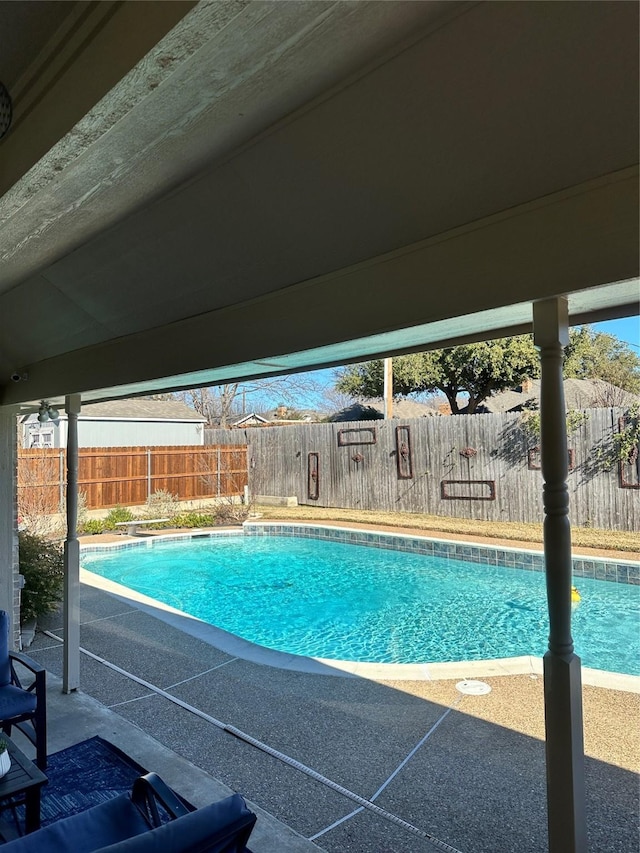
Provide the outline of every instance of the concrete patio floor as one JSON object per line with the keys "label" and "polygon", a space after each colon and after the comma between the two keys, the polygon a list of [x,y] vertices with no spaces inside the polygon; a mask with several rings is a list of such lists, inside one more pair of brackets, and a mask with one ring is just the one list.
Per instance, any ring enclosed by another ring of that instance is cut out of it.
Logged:
{"label": "concrete patio floor", "polygon": [[[194,804],[201,805],[234,788],[263,812],[251,840],[256,853],[321,849],[329,852],[404,853],[436,849],[420,836],[364,810],[330,828],[357,808],[354,802],[289,765],[232,736],[196,714],[132,679],[127,672],[215,719],[229,723],[360,796],[371,799],[383,785],[375,804],[463,852],[547,851],[542,680],[537,674],[482,678],[493,690],[486,696],[464,696],[455,689],[456,680],[383,682],[341,674],[315,674],[275,668],[235,657],[177,628],[159,611],[154,615],[106,592],[83,584],[81,588],[81,647],[97,657],[81,654],[81,692],[61,695],[62,644],[51,635],[62,637],[59,613],[44,619],[28,652],[50,671],[50,752],[98,733],[111,740],[149,769],[157,771]],[[584,686],[587,808],[591,851],[630,853],[638,849],[640,734],[640,697],[636,693]]]}

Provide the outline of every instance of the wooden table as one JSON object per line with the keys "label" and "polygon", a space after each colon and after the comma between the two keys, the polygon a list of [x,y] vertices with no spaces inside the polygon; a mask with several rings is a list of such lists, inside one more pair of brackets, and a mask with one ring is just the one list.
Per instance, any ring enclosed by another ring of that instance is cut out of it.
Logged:
{"label": "wooden table", "polygon": [[25,832],[29,833],[40,828],[40,815],[41,787],[49,781],[46,776],[16,745],[9,737],[0,733],[0,737],[6,740],[11,761],[11,767],[7,774],[0,779],[0,811],[16,805],[25,804]]}

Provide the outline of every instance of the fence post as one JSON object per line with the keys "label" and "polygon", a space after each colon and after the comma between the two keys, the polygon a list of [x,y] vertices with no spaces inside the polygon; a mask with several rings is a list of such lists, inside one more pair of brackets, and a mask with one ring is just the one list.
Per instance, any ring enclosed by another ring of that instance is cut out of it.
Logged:
{"label": "fence post", "polygon": [[147,500],[149,501],[151,494],[151,448],[147,448]]}
{"label": "fence post", "polygon": [[64,511],[64,450],[61,449],[59,452],[59,511],[62,512]]}
{"label": "fence post", "polygon": [[221,491],[221,450],[219,446],[217,449],[217,496],[220,497]]}

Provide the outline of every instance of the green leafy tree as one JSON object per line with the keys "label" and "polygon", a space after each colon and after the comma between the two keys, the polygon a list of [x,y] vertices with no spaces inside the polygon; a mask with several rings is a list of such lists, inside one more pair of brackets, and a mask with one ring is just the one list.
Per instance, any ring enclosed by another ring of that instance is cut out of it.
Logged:
{"label": "green leafy tree", "polygon": [[[539,360],[530,335],[459,346],[447,349],[396,357],[393,361],[393,380],[394,394],[398,396],[439,391],[446,395],[453,414],[474,414],[481,403],[494,393],[517,386],[525,379],[538,376]],[[383,394],[383,360],[377,360],[347,367],[339,373],[336,385],[338,391],[356,397],[377,397]],[[457,396],[468,395],[468,402],[461,406]]]}
{"label": "green leafy tree", "polygon": [[640,393],[640,357],[633,352],[628,344],[612,335],[595,331],[588,326],[570,330],[569,343],[565,350],[564,373],[565,378],[592,379],[600,379],[632,393]]}

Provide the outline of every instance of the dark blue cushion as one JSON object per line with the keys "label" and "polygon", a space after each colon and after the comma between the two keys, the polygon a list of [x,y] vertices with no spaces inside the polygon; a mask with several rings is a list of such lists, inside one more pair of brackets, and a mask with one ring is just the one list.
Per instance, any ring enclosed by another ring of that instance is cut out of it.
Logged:
{"label": "dark blue cushion", "polygon": [[132,803],[128,794],[122,794],[78,814],[56,822],[35,832],[3,845],[3,851],[10,853],[91,853],[103,847],[112,845],[133,835],[149,831],[149,826],[138,809]]}
{"label": "dark blue cushion", "polygon": [[242,797],[237,794],[211,804],[163,825],[144,834],[100,849],[100,853],[182,853],[246,853],[251,853],[245,846],[256,819],[255,814],[248,809]]}
{"label": "dark blue cushion", "polygon": [[151,830],[127,793],[123,794],[81,813],[67,818],[2,846],[3,853],[125,853],[246,853],[250,853],[245,845],[257,817],[247,807],[242,797],[236,794]]}
{"label": "dark blue cushion", "polygon": [[11,672],[9,656],[9,632],[10,622],[8,614],[5,610],[0,610],[0,686],[11,684]]}
{"label": "dark blue cushion", "polygon": [[36,710],[37,699],[35,694],[11,685],[0,686],[0,720],[7,720],[13,717],[25,714],[31,714]]}

